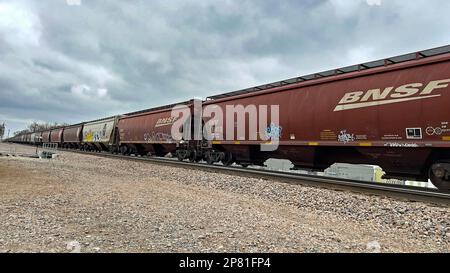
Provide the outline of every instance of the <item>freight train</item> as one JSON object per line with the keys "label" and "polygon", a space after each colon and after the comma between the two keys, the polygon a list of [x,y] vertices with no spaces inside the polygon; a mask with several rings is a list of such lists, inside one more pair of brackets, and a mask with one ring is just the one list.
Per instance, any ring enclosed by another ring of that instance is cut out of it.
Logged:
{"label": "freight train", "polygon": [[[219,137],[205,138],[185,137],[195,131],[194,125],[183,127],[183,139],[175,139],[171,129],[179,117],[171,115],[174,104],[40,132],[18,135],[8,140],[13,142],[39,145],[52,142],[63,148],[78,149],[89,151],[108,151],[113,153],[163,156],[169,153],[177,156],[179,160],[199,161],[204,160],[211,164],[221,162],[225,165],[236,163],[245,167],[249,165],[262,165],[268,158],[289,159],[297,169],[323,170],[334,163],[370,164],[382,166],[388,177],[426,181],[430,179],[437,188],[444,191],[450,191],[450,45],[423,51],[304,76],[210,97],[202,102],[201,111],[216,107],[224,109],[231,105],[243,107],[246,122],[244,128],[247,136],[252,133],[249,122],[250,108],[265,105],[278,105],[279,117],[275,122],[266,114],[270,126],[256,129],[256,138],[250,140],[238,137],[228,138]],[[225,115],[218,117],[203,115],[200,127],[212,120],[216,121],[216,129],[224,135],[228,129],[224,125],[229,123]],[[268,140],[260,135],[277,133],[278,149],[271,151],[262,151],[259,146]],[[185,105],[191,116],[197,111],[194,100],[181,103]]]}

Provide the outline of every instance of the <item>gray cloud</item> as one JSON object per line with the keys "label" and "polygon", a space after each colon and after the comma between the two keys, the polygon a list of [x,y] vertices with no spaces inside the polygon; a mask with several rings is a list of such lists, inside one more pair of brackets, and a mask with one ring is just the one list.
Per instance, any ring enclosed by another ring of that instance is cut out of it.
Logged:
{"label": "gray cloud", "polygon": [[450,2],[445,0],[425,1],[382,0],[380,5],[370,5],[364,0],[249,1],[180,1],[116,1],[84,0],[81,5],[68,5],[65,0],[38,1],[24,0],[0,1],[0,120],[5,120],[13,131],[19,129],[32,120],[73,123],[96,118],[215,94],[328,69],[448,44],[450,39],[447,32],[450,26],[450,19],[447,15]]}

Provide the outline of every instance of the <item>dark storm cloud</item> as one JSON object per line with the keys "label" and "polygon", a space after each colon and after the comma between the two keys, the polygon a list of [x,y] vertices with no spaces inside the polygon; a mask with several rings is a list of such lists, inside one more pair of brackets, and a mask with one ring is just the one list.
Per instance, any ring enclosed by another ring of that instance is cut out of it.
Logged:
{"label": "dark storm cloud", "polygon": [[4,120],[15,130],[32,120],[64,122],[76,122],[215,94],[319,71],[446,44],[450,39],[447,32],[450,26],[450,20],[447,15],[450,5],[449,1],[390,1],[368,0],[246,1],[91,1],[83,0],[80,5],[67,5],[77,0],[27,1],[0,1],[0,120]]}

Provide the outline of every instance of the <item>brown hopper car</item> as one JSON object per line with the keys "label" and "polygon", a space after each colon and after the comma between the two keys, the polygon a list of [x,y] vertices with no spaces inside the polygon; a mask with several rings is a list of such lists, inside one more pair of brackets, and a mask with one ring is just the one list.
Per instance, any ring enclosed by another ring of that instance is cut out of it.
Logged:
{"label": "brown hopper car", "polygon": [[172,139],[171,132],[172,125],[176,121],[171,115],[172,105],[148,110],[141,113],[133,114],[120,118],[118,123],[119,141],[119,149],[122,154],[126,154],[133,153],[143,155],[151,154],[160,156],[164,156],[168,153],[175,153],[177,146],[177,142]]}
{"label": "brown hopper car", "polygon": [[66,148],[79,148],[82,138],[82,132],[83,124],[78,124],[80,125],[76,125],[65,127],[63,133],[63,147]]}
{"label": "brown hopper car", "polygon": [[[226,105],[280,105],[280,121],[275,128],[280,134],[280,146],[275,152],[260,152],[259,145],[262,141],[243,141],[236,139],[229,141],[213,141],[215,150],[231,152],[236,162],[261,165],[269,158],[290,159],[298,168],[324,169],[336,162],[379,165],[392,177],[407,177],[424,180],[434,173],[431,169],[449,165],[450,155],[450,53],[438,56],[414,60],[355,72],[321,78],[287,86],[211,100],[203,105],[215,104],[226,110]],[[442,188],[445,183],[434,180],[434,183]],[[272,128],[259,128],[261,133]],[[439,170],[437,175],[442,176],[443,171]]]}
{"label": "brown hopper car", "polygon": [[50,143],[50,132],[49,130],[47,131],[43,131],[42,134],[42,142],[45,143]]}
{"label": "brown hopper car", "polygon": [[58,128],[56,129],[52,129],[50,135],[50,139],[52,143],[57,143],[59,147],[61,144],[62,146],[62,141],[64,128]]}

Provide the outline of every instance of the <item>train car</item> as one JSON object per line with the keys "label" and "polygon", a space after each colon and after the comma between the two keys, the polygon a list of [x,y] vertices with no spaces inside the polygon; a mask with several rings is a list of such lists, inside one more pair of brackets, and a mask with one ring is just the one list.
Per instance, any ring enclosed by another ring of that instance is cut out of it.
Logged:
{"label": "train car", "polygon": [[[133,113],[127,114],[119,119],[118,125],[119,137],[119,151],[123,154],[152,155],[163,156],[169,153],[175,153],[177,149],[177,142],[172,138],[171,131],[171,126],[176,120],[176,118],[171,117],[171,110],[175,105],[169,105]],[[190,102],[180,103],[190,107]]]}
{"label": "train car", "polygon": [[62,136],[63,142],[63,147],[66,148],[77,149],[81,147],[82,136],[83,124],[76,124],[78,125],[73,125],[65,127],[63,133],[63,138]]}
{"label": "train car", "polygon": [[[279,105],[279,122],[273,122],[270,117],[266,127],[258,128],[258,136],[255,140],[241,139],[216,139],[211,142],[209,163],[225,159],[226,163],[236,162],[245,166],[249,164],[261,165],[269,158],[289,159],[296,167],[318,170],[322,170],[337,162],[346,163],[380,165],[387,174],[387,177],[416,179],[424,181],[430,178],[434,185],[442,190],[450,190],[450,47],[434,49],[292,79],[264,86],[212,97],[203,106],[215,105],[226,111],[226,107],[241,105],[247,108]],[[279,147],[275,151],[267,152],[261,151],[260,145],[267,141],[260,134],[279,138]],[[250,131],[248,115],[245,130],[248,136]],[[226,136],[226,121],[224,117],[222,130]],[[208,123],[210,117],[203,120]]]}
{"label": "train car", "polygon": [[31,145],[35,145],[36,143],[36,133],[34,132],[30,134],[30,143]]}
{"label": "train car", "polygon": [[51,132],[50,130],[46,130],[42,132],[41,136],[42,142],[42,144],[46,143],[50,143],[51,141],[51,135],[50,137]]}
{"label": "train car", "polygon": [[42,145],[43,141],[42,134],[43,136],[43,132],[41,131],[39,132],[37,132],[35,136],[35,144],[39,146]]}
{"label": "train car", "polygon": [[55,128],[50,131],[50,141],[51,143],[55,143],[59,146],[57,147],[61,147],[63,143],[63,135],[64,129],[63,127],[61,128]]}
{"label": "train car", "polygon": [[107,151],[114,152],[116,148],[116,136],[117,132],[116,128],[118,119],[118,115],[114,117],[112,117],[85,123],[82,132],[82,142],[81,149],[89,151]]}

